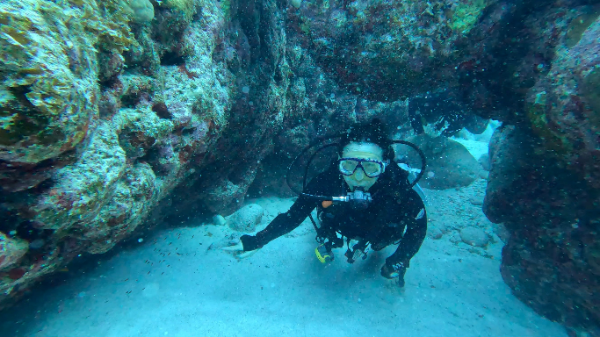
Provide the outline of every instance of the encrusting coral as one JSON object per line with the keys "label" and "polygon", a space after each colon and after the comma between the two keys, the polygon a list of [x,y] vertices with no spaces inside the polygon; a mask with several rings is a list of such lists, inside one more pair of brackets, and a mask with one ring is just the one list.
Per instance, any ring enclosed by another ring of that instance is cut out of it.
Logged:
{"label": "encrusting coral", "polygon": [[130,13],[132,20],[138,23],[142,23],[142,24],[150,22],[154,17],[154,8],[152,4],[149,0],[129,0],[129,3],[123,3],[123,6],[127,6],[131,10]]}
{"label": "encrusting coral", "polygon": [[95,113],[99,94],[98,77],[97,48],[111,50],[120,53],[133,42],[128,26],[116,23],[124,19],[112,1],[106,1],[99,4],[94,1],[43,1],[33,0],[23,1],[7,0],[0,5],[0,50],[4,62],[0,63],[0,160],[22,163],[36,163],[56,156],[74,147],[84,139]]}
{"label": "encrusting coral", "polygon": [[180,11],[188,21],[196,13],[197,7],[197,1],[193,0],[163,0],[165,1],[160,1],[161,5],[166,7]]}
{"label": "encrusting coral", "polygon": [[0,271],[10,267],[19,261],[28,250],[28,246],[27,241],[16,238],[12,238],[0,232]]}

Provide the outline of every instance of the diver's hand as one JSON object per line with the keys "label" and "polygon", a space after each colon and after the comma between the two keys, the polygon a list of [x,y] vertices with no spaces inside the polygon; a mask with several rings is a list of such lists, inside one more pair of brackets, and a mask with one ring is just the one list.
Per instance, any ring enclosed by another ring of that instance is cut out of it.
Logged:
{"label": "diver's hand", "polygon": [[244,248],[243,241],[240,239],[245,236],[247,237],[251,237],[247,235],[243,235],[241,238],[236,235],[232,235],[225,238],[225,243],[224,241],[225,246],[220,249],[230,253],[235,257],[239,259],[243,259],[248,257],[254,254],[258,249],[253,250],[249,251],[245,251]]}
{"label": "diver's hand", "polygon": [[388,279],[397,279],[398,286],[401,288],[405,286],[404,276],[406,272],[406,266],[401,262],[396,264],[392,265],[385,264],[381,269],[381,275]]}

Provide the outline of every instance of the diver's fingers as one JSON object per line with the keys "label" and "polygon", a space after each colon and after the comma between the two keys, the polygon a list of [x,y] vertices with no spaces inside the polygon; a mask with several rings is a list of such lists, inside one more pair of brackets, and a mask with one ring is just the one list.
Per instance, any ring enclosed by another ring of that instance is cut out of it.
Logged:
{"label": "diver's fingers", "polygon": [[392,278],[396,278],[400,275],[399,274],[398,272],[394,272],[390,274],[390,277]]}
{"label": "diver's fingers", "polygon": [[250,251],[241,253],[238,255],[236,256],[240,259],[244,259],[249,257],[253,255],[257,250],[254,250]]}
{"label": "diver's fingers", "polygon": [[243,246],[242,242],[238,242],[232,246],[227,247],[223,247],[222,250],[231,251],[243,251]]}

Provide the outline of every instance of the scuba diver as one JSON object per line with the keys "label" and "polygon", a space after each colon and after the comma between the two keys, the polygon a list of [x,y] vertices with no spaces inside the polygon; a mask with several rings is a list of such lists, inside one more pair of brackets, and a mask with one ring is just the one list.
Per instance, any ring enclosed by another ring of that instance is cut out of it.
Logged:
{"label": "scuba diver", "polygon": [[[392,143],[400,143],[410,145],[422,154],[414,145],[403,141],[392,141],[388,139],[383,124],[378,120],[374,120],[367,125],[355,125],[342,135],[339,143],[331,144],[337,146],[338,158],[326,171],[318,175],[307,184],[288,212],[280,214],[263,230],[254,235],[244,235],[232,241],[223,249],[232,252],[239,258],[245,258],[271,241],[297,228],[309,216],[317,231],[317,240],[319,244],[315,251],[318,259],[323,263],[331,262],[335,257],[331,249],[343,247],[345,237],[347,246],[345,256],[350,263],[360,258],[364,260],[369,249],[378,251],[390,245],[398,245],[394,253],[388,257],[381,269],[381,276],[390,279],[396,279],[399,286],[404,287],[404,276],[412,258],[418,251],[425,237],[427,228],[427,217],[423,201],[413,188],[417,182],[409,183],[408,172],[395,165]],[[320,226],[317,226],[310,213],[316,208]]]}

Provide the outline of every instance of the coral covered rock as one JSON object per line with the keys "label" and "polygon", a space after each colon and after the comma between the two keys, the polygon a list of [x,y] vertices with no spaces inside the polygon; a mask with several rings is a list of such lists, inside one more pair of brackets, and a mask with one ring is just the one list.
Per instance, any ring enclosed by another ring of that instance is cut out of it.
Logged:
{"label": "coral covered rock", "polygon": [[496,4],[496,0],[424,1],[337,1],[306,2],[298,9],[289,9],[290,21],[310,45],[309,51],[328,72],[346,89],[371,99],[392,101],[439,86],[442,82],[452,81],[465,44],[471,43],[470,34],[477,27],[486,31],[492,28],[481,24],[484,20],[486,10]]}
{"label": "coral covered rock", "polygon": [[54,2],[30,0],[26,1],[5,1],[0,6],[0,21],[1,25],[0,48],[4,60],[0,66],[0,159],[8,162],[35,163],[55,157],[79,144],[85,137],[97,111],[97,101],[99,96],[97,59],[95,46],[120,51],[131,42],[128,26],[114,23],[125,18],[116,10],[111,12],[112,0],[98,4],[94,1],[81,1],[74,7],[67,1]]}
{"label": "coral covered rock", "polygon": [[27,241],[16,238],[12,238],[3,233],[0,232],[0,271],[4,270],[12,266],[19,261],[28,250],[28,246]]}
{"label": "coral covered rock", "polygon": [[[175,186],[186,180],[195,170],[190,166],[201,164],[203,156],[220,136],[218,125],[224,125],[230,82],[220,85],[216,74],[223,72],[223,63],[214,63],[210,56],[216,44],[216,32],[222,23],[223,14],[219,7],[204,2],[204,20],[191,29],[189,16],[163,9],[151,25],[129,27],[130,13],[121,1],[30,1],[24,2],[8,1],[0,5],[1,36],[0,45],[7,61],[1,64],[0,127],[0,178],[4,192],[0,198],[1,231],[17,234],[6,241],[10,257],[3,255],[3,263],[11,263],[9,270],[0,275],[0,306],[9,298],[21,293],[42,276],[57,270],[76,256],[85,253],[104,253],[125,238],[151,216],[151,212]],[[183,56],[185,48],[196,49],[188,72]],[[167,43],[158,43],[152,38],[151,29],[157,29],[154,39],[165,33]],[[158,30],[159,26],[172,28],[165,31]],[[161,58],[170,60],[161,67]]]}
{"label": "coral covered rock", "polygon": [[548,155],[543,149],[543,143],[529,130],[512,127],[504,127],[496,131],[490,145],[492,166],[483,209],[488,218],[494,222],[503,222],[509,234],[503,252],[501,271],[504,280],[518,297],[537,311],[551,319],[571,325],[580,325],[597,328],[600,318],[596,309],[600,304],[594,295],[600,291],[600,284],[597,277],[600,273],[600,239],[597,233],[600,217],[597,211],[600,207],[600,202],[597,191],[590,187],[583,178],[562,166],[555,155]]}
{"label": "coral covered rock", "polygon": [[154,8],[152,4],[149,0],[130,0],[127,5],[131,11],[130,14],[133,20],[138,23],[147,23],[151,21],[154,17]]}
{"label": "coral covered rock", "polygon": [[580,15],[574,18],[556,51],[556,56],[552,63],[552,68],[546,76],[540,79],[527,95],[527,112],[534,131],[544,142],[545,148],[558,154],[563,163],[578,173],[595,188],[600,188],[600,107],[600,46],[597,41],[600,31],[599,9],[590,7],[580,11]]}
{"label": "coral covered rock", "polygon": [[[528,123],[526,101],[528,97],[537,93],[532,87],[544,79],[555,66],[555,62],[563,63],[556,57],[556,51],[562,49],[566,40],[573,40],[570,26],[591,11],[584,0],[578,1],[547,0],[539,1],[528,0],[524,1],[499,3],[489,8],[479,24],[482,28],[475,30],[465,46],[464,57],[456,67],[456,77],[458,77],[458,86],[451,89],[457,91],[452,94],[480,116],[504,121],[511,124]],[[577,24],[578,30],[581,34],[581,27]]]}
{"label": "coral covered rock", "polygon": [[201,3],[194,0],[166,0],[159,3],[163,6],[179,11],[188,20],[196,13],[197,7]]}

